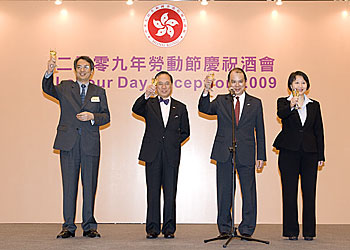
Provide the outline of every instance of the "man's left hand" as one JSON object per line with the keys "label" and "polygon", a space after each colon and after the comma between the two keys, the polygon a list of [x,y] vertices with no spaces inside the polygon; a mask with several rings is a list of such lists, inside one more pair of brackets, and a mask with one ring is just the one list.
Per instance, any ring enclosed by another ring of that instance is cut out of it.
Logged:
{"label": "man's left hand", "polygon": [[324,166],[325,162],[323,161],[318,161],[318,166],[320,167]]}
{"label": "man's left hand", "polygon": [[256,163],[256,168],[259,170],[263,168],[264,162],[263,160],[257,160]]}
{"label": "man's left hand", "polygon": [[76,116],[77,119],[81,121],[87,121],[94,120],[94,114],[89,112],[80,112],[82,113],[78,113]]}

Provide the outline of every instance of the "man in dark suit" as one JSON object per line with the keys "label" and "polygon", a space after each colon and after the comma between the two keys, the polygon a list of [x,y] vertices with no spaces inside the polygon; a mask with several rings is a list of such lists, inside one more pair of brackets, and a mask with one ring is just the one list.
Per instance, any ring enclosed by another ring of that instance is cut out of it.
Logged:
{"label": "man in dark suit", "polygon": [[60,157],[63,187],[63,207],[64,223],[61,231],[56,238],[64,238],[75,237],[76,224],[75,226],[76,202],[80,167],[83,189],[83,218],[82,227],[84,231],[83,236],[92,238],[101,237],[97,230],[97,223],[94,217],[94,206],[98,175],[100,152],[100,138],[99,127],[110,122],[110,117],[105,90],[98,86],[88,83],[93,73],[94,63],[88,56],[80,56],[74,62],[74,67],[76,75],[76,81],[68,80],[62,81],[57,87],[53,83],[53,75],[56,64],[55,58],[51,57],[48,63],[48,68],[42,81],[42,88],[45,93],[53,97],[59,101],[61,111],[60,120],[57,129],[57,133],[54,145],[54,149],[60,150]]}
{"label": "man in dark suit", "polygon": [[[165,238],[174,238],[174,234],[176,229],[176,208],[175,210],[178,170],[180,161],[181,145],[190,134],[188,115],[186,107],[184,104],[170,97],[172,91],[173,79],[171,75],[165,71],[161,71],[155,75],[156,85],[147,86],[145,93],[138,98],[133,105],[132,112],[145,118],[146,127],[139,156],[139,160],[145,161],[146,165],[147,201],[146,238],[151,239],[157,238],[160,233],[160,195],[161,187],[163,187],[164,203],[162,232]],[[157,96],[152,98],[157,91]]]}
{"label": "man in dark suit", "polygon": [[[232,113],[234,113],[235,143],[236,154],[235,161],[236,163],[235,168],[238,172],[241,186],[243,205],[242,212],[242,221],[238,228],[241,235],[248,237],[252,235],[256,226],[256,213],[257,215],[256,194],[255,167],[261,169],[266,160],[265,139],[263,113],[261,101],[257,98],[249,95],[245,92],[247,78],[245,72],[239,68],[235,68],[228,73],[228,83],[230,94],[223,95],[219,95],[210,103],[209,89],[213,80],[207,76],[205,80],[205,86],[199,101],[199,111],[209,115],[217,115],[218,126],[212,151],[211,158],[217,162],[217,192],[218,214],[217,220],[220,236],[224,238],[228,237],[231,232],[231,214],[230,214],[232,195],[233,167],[232,161],[233,155],[232,150],[233,144]],[[234,101],[234,111],[232,105],[232,101]]]}

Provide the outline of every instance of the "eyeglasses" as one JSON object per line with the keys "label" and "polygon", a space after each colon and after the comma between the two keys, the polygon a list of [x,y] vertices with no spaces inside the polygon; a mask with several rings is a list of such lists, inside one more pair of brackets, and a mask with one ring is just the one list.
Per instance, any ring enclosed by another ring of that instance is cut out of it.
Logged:
{"label": "eyeglasses", "polygon": [[77,67],[77,70],[80,70],[84,68],[84,69],[89,70],[90,68],[90,66],[88,65],[77,65],[76,69]]}

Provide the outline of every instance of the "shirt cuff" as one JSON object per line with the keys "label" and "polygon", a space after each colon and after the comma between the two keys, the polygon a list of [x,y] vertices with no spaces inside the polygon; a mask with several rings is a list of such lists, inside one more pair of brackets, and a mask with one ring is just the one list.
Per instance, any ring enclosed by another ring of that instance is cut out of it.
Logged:
{"label": "shirt cuff", "polygon": [[45,73],[45,77],[46,79],[51,77],[53,74],[53,72],[49,73],[46,71]]}
{"label": "shirt cuff", "polygon": [[94,120],[90,120],[92,126],[93,124],[94,126],[95,121]]}

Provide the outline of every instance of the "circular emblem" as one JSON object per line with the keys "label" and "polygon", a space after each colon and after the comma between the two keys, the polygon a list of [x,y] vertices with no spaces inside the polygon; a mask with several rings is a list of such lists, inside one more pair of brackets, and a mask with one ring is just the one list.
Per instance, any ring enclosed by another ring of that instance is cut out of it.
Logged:
{"label": "circular emblem", "polygon": [[162,4],[152,8],[145,16],[143,29],[146,36],[149,41],[157,46],[162,47],[171,47],[179,43],[185,37],[187,30],[187,21],[185,16],[183,12],[178,8],[174,6],[167,4]]}

